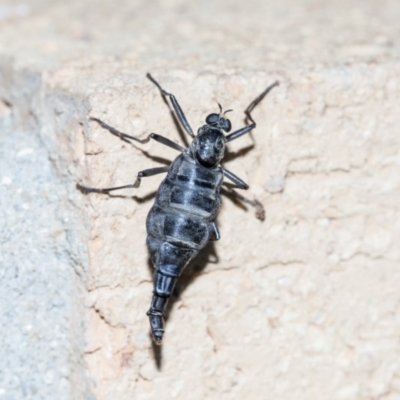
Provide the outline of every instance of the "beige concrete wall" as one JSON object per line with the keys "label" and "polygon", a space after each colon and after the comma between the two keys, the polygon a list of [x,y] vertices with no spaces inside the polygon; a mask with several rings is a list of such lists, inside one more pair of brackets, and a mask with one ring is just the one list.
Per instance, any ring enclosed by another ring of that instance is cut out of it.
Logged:
{"label": "beige concrete wall", "polygon": [[[49,114],[37,113],[44,137],[49,137],[56,163],[70,178],[70,191],[87,234],[88,272],[81,275],[86,287],[86,346],[82,355],[96,399],[238,399],[400,399],[399,303],[400,299],[399,201],[400,197],[399,141],[400,108],[398,24],[400,8],[397,2],[370,2],[286,1],[275,4],[260,1],[203,3],[172,1],[158,2],[37,3],[26,17],[10,17],[2,23],[1,52],[11,70],[39,71],[42,91],[40,109],[73,102],[75,112],[68,114],[72,127],[68,134],[56,124],[47,131]],[[280,83],[254,112],[257,130],[230,145],[227,167],[250,184],[249,197],[256,197],[266,208],[266,221],[259,222],[251,209],[244,209],[225,199],[218,221],[222,237],[192,264],[179,282],[167,322],[165,341],[161,349],[152,346],[146,314],[152,292],[152,271],[145,245],[145,218],[161,178],[144,179],[138,191],[128,190],[114,196],[81,196],[73,189],[76,181],[100,187],[131,183],[138,171],[174,158],[177,153],[156,143],[130,146],[87,120],[89,116],[99,117],[122,131],[142,137],[154,131],[180,143],[184,143],[157,89],[144,77],[147,70],[177,96],[194,129],[202,124],[206,115],[216,110],[216,102],[235,110],[230,116],[235,128],[244,125],[242,110],[265,87],[277,78]],[[14,107],[30,111],[25,102],[19,106],[17,94],[13,96]],[[53,110],[54,115],[64,112],[60,105]],[[14,83],[4,92],[11,93]]]}

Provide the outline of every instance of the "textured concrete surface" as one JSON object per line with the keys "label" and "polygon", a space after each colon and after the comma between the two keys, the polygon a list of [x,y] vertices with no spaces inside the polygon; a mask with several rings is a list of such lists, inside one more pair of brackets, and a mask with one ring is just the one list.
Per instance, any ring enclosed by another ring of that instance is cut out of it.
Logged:
{"label": "textured concrete surface", "polygon": [[0,113],[0,227],[0,323],[2,330],[0,337],[0,398],[7,400],[30,399],[53,399],[90,398],[90,390],[79,350],[83,345],[83,317],[80,304],[84,299],[80,277],[80,260],[84,259],[84,243],[76,241],[79,237],[74,212],[65,183],[55,172],[46,149],[36,131],[17,131],[12,122],[11,109],[3,104]]}
{"label": "textured concrete surface", "polygon": [[[159,2],[49,2],[36,0],[23,7],[4,2],[0,10],[1,98],[11,107],[14,127],[28,126],[37,131],[52,167],[72,204],[73,237],[79,245],[68,268],[78,270],[75,302],[83,286],[85,299],[76,303],[76,317],[85,327],[85,347],[64,335],[66,348],[74,343],[74,356],[80,355],[85,371],[78,362],[69,366],[76,376],[69,381],[72,399],[88,398],[87,384],[96,399],[211,398],[234,399],[400,399],[400,316],[399,223],[400,173],[399,41],[400,4],[394,1],[284,1],[277,3],[255,1],[186,2],[174,0]],[[254,112],[258,127],[254,134],[232,143],[226,166],[250,184],[249,196],[261,200],[267,212],[265,223],[257,220],[252,213],[226,198],[218,220],[223,238],[198,258],[180,280],[168,318],[164,345],[159,349],[151,344],[146,314],[151,296],[151,270],[146,249],[144,220],[161,177],[144,179],[138,191],[125,191],[113,196],[82,196],[73,189],[77,181],[100,187],[131,183],[139,170],[172,160],[177,154],[156,143],[129,146],[87,120],[89,116],[99,117],[123,131],[142,137],[154,131],[183,144],[186,138],[179,134],[169,112],[153,84],[144,78],[148,70],[178,97],[194,129],[215,109],[217,101],[235,111],[230,115],[235,128],[243,124],[242,110],[265,86],[277,79],[281,83]],[[18,355],[10,353],[13,371],[18,371]],[[33,347],[28,350],[32,358],[44,353]],[[49,398],[44,390],[31,398]]]}

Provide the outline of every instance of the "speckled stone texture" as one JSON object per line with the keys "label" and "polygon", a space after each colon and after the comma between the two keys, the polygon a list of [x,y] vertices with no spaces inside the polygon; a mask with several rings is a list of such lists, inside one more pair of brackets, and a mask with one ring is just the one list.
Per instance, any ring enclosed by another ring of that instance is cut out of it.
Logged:
{"label": "speckled stone texture", "polygon": [[[65,345],[74,357],[63,361],[76,373],[68,382],[70,399],[87,399],[90,392],[97,400],[159,399],[400,400],[400,247],[400,105],[400,44],[400,4],[396,1],[215,1],[85,1],[33,1],[23,7],[4,2],[0,8],[0,96],[11,113],[14,127],[35,127],[52,165],[65,188],[77,226],[69,232],[79,244],[69,267],[76,269],[76,293],[82,296],[67,324],[81,323],[85,346],[65,335]],[[152,345],[146,314],[152,294],[152,269],[145,243],[145,219],[162,176],[143,179],[141,187],[107,196],[94,194],[85,197],[75,190],[76,181],[101,188],[134,182],[138,170],[165,164],[178,153],[154,142],[144,145],[128,145],[89,120],[92,115],[123,131],[142,138],[155,131],[183,145],[189,138],[179,132],[157,89],[144,75],[149,71],[178,98],[194,130],[200,126],[209,112],[218,112],[217,102],[235,111],[229,115],[235,129],[244,124],[243,108],[276,78],[280,83],[253,112],[258,125],[254,133],[231,143],[225,166],[251,185],[246,195],[261,201],[267,211],[264,223],[255,218],[254,211],[225,198],[218,221],[222,240],[206,248],[181,277],[169,311],[163,347]],[[25,348],[33,358],[48,357],[33,346]],[[6,385],[0,391],[6,400],[25,398],[7,395]],[[39,391],[32,399],[54,399]]]}

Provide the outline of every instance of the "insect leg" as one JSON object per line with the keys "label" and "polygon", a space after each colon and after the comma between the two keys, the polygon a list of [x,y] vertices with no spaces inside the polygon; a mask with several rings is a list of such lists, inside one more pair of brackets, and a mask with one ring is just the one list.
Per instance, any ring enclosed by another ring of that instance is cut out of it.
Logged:
{"label": "insect leg", "polygon": [[233,198],[243,202],[255,208],[255,210],[256,218],[262,221],[266,220],[265,219],[265,210],[262,204],[257,200],[256,199],[252,200],[246,197],[232,189],[223,188],[223,192],[226,192],[223,194],[227,194],[232,196]]}
{"label": "insect leg", "polygon": [[[256,217],[262,221],[265,219],[265,211],[261,203],[257,200],[251,200],[232,189],[234,188],[229,188],[228,191],[231,195],[237,199],[241,200],[241,201],[254,207],[256,211]],[[223,168],[224,175],[234,183],[238,189],[242,189],[247,190],[249,187],[244,181],[231,172]]]}
{"label": "insect leg", "polygon": [[223,167],[222,169],[225,176],[235,184],[238,189],[242,189],[247,190],[249,187],[249,185],[247,184],[241,179],[234,174]]}
{"label": "insect leg", "polygon": [[210,227],[211,235],[209,240],[212,241],[218,241],[220,238],[220,233],[217,225],[215,221],[214,221],[210,223]]}
{"label": "insect leg", "polygon": [[151,73],[147,73],[147,78],[155,84],[161,92],[162,96],[168,96],[170,99],[175,112],[178,119],[180,123],[185,130],[191,137],[195,136],[192,129],[187,120],[177,100],[174,95],[164,90],[161,86],[150,74]]}
{"label": "insect leg", "polygon": [[125,185],[117,187],[107,188],[102,189],[96,188],[92,188],[77,184],[77,188],[83,193],[86,194],[94,192],[95,193],[102,193],[106,194],[112,191],[127,188],[138,188],[141,182],[141,178],[156,175],[162,173],[168,172],[169,166],[165,167],[152,168],[148,169],[138,172],[136,180],[133,184]]}
{"label": "insect leg", "polygon": [[246,126],[226,136],[226,142],[229,142],[236,139],[241,136],[249,132],[255,128],[257,124],[253,123],[251,124]]}
{"label": "insect leg", "polygon": [[140,139],[122,132],[110,126],[101,120],[97,118],[91,117],[90,120],[96,122],[106,129],[111,133],[116,136],[118,136],[121,140],[128,141],[133,140],[142,144],[147,143],[152,139],[160,143],[172,148],[181,152],[185,150],[183,147],[163,136],[155,133],[151,133],[146,137],[148,138]]}
{"label": "insect leg", "polygon": [[255,99],[249,105],[244,112],[246,116],[246,119],[250,120],[252,123],[226,136],[226,141],[228,142],[234,140],[243,135],[249,132],[257,126],[251,115],[251,113],[253,110],[264,98],[274,87],[279,85],[279,81],[275,81],[274,83],[269,86]]}

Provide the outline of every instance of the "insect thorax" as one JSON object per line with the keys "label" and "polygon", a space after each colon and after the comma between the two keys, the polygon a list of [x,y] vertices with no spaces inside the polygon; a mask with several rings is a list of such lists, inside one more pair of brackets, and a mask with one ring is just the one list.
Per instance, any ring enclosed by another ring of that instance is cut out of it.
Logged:
{"label": "insect thorax", "polygon": [[221,129],[206,125],[198,129],[198,134],[193,141],[190,148],[194,158],[203,166],[207,168],[211,168],[214,167],[220,163],[224,156],[226,139]]}

